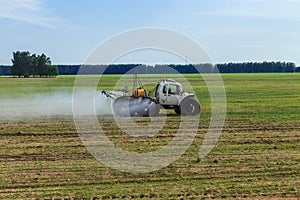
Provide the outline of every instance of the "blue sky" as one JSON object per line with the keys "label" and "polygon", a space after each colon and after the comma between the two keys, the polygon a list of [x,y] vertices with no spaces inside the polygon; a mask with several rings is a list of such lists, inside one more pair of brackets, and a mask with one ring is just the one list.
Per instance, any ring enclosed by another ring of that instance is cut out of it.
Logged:
{"label": "blue sky", "polygon": [[[157,27],[171,29],[184,34],[196,41],[204,47],[215,63],[228,62],[259,61],[290,61],[300,65],[300,0],[163,0],[0,0],[0,64],[11,64],[12,51],[27,50],[33,53],[44,53],[51,58],[54,64],[80,64],[98,44],[108,38],[121,32],[137,28],[148,27]],[[127,62],[138,62],[129,57]]]}

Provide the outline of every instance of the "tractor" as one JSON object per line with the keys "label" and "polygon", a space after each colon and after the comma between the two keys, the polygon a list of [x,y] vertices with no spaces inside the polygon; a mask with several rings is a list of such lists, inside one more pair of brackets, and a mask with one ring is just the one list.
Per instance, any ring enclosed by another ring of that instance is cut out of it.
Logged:
{"label": "tractor", "polygon": [[[150,97],[151,93],[144,89],[143,85],[141,84],[140,78],[139,80],[136,73],[135,75],[132,94],[131,96],[127,95],[128,89],[123,90],[124,95],[118,95],[112,92],[105,91],[101,91],[101,93],[113,99],[113,109],[114,113],[121,117],[132,116],[158,116],[160,112],[160,109],[172,109],[178,114],[186,116],[192,116],[200,114],[200,105],[196,99],[194,94],[184,92],[180,83],[168,78],[166,80],[165,78],[158,82],[156,86],[153,91],[155,91],[155,97]],[[140,83],[139,87],[136,86]]]}

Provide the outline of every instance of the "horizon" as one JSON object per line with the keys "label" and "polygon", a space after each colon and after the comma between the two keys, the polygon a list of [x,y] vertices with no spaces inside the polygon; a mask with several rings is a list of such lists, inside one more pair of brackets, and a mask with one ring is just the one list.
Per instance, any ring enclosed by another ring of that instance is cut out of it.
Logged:
{"label": "horizon", "polygon": [[[83,64],[85,63],[79,64],[64,64],[60,63],[56,64],[52,63],[52,65],[57,66],[80,66],[89,65],[94,66],[105,65],[109,66],[110,65],[144,65],[149,66],[162,65],[199,65],[212,64],[214,67],[214,65],[223,64],[227,64],[231,63],[235,64],[250,63],[265,63],[263,62],[272,63],[270,62],[278,63],[276,62],[285,63],[293,63],[297,66],[295,67],[300,67],[300,65],[298,65],[294,62],[286,61],[268,61],[264,60],[266,61],[254,61],[236,62],[226,62],[220,63],[222,62],[214,63],[176,63],[120,63],[102,64]],[[0,64],[0,66],[12,66],[12,62],[11,64]]]}
{"label": "horizon", "polygon": [[[212,64],[214,67],[214,65],[223,64],[227,64],[231,63],[235,64],[250,63],[265,63],[263,62],[272,63],[270,62],[278,63],[276,62],[285,63],[294,63],[296,67],[300,67],[300,65],[297,65],[297,63],[290,61],[268,61],[264,60],[266,61],[254,61],[236,62],[227,62],[209,63],[137,63],[139,62],[133,63],[120,63],[102,64],[83,64],[85,63],[78,64],[74,63],[70,64],[58,63],[52,63],[52,65],[57,66],[78,66],[89,65],[94,66],[105,65],[109,66],[110,65],[144,65],[148,66],[163,65],[199,65]],[[0,64],[0,66],[12,66],[12,62],[11,64]]]}

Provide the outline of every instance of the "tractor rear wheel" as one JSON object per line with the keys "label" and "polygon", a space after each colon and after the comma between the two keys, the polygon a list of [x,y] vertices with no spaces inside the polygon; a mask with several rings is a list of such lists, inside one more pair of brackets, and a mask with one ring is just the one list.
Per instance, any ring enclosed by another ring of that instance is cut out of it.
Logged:
{"label": "tractor rear wheel", "polygon": [[193,98],[189,98],[191,97],[184,99],[180,104],[180,113],[185,116],[191,116],[198,115],[200,112],[200,104]]}
{"label": "tractor rear wheel", "polygon": [[160,112],[160,105],[159,105],[154,102],[153,103],[149,108],[149,115],[150,117],[154,116],[158,116]]}

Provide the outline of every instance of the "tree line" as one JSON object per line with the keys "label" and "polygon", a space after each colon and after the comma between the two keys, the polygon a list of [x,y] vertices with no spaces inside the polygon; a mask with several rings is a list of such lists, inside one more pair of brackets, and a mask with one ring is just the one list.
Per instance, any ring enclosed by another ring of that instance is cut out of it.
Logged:
{"label": "tree line", "polygon": [[[126,64],[108,65],[110,66],[102,65],[95,65],[85,66],[84,74],[96,74],[100,72],[103,74],[124,74],[128,72],[133,70],[137,71],[141,74],[169,74],[180,73],[184,74],[195,73],[234,73],[287,73],[300,72],[300,67],[296,67],[295,63],[289,62],[247,62],[243,63],[228,63],[212,65],[213,64],[196,64],[194,65],[190,64],[186,65],[174,64],[159,64],[155,65],[131,64]],[[58,65],[59,73],[66,75],[77,74],[78,70],[80,69],[81,65]]]}
{"label": "tree line", "polygon": [[[225,73],[287,73],[300,72],[300,67],[296,67],[295,63],[289,62],[245,62],[243,63],[228,63],[212,65],[213,64],[197,64],[193,65],[167,64],[148,65],[138,64],[113,64],[108,66],[104,65],[91,65],[89,66],[85,65],[85,70],[81,73],[86,74],[124,74],[132,70],[136,70],[142,74],[155,74],[194,73],[218,73],[216,72]],[[58,74],[63,75],[76,75],[82,65],[64,65],[52,66],[49,58],[43,54],[38,56],[25,53],[25,55],[17,55],[26,58],[22,63],[16,62],[16,65],[10,66],[0,66],[0,75],[11,75],[27,77],[34,76],[54,76]],[[17,70],[13,68],[17,66]],[[27,56],[31,57],[29,60]],[[18,58],[19,60],[23,60]]]}
{"label": "tree line", "polygon": [[22,52],[20,51],[16,51],[18,52],[13,52],[13,56],[11,70],[11,75],[21,77],[54,77],[58,75],[59,74],[58,67],[51,64],[51,59],[44,54],[39,55],[33,54],[27,51]]}
{"label": "tree line", "polygon": [[218,64],[214,66],[219,70],[220,73],[275,73],[286,73],[299,72],[299,67],[297,68],[295,64],[296,63],[288,62],[247,62],[243,63],[234,63]]}

